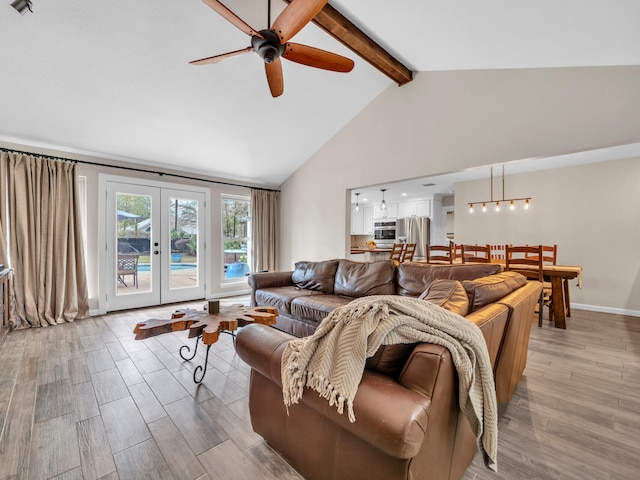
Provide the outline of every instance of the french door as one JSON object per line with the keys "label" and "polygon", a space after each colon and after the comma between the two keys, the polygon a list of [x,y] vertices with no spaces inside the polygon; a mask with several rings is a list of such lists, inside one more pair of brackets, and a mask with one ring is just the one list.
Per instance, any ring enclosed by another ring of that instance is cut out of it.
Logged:
{"label": "french door", "polygon": [[206,205],[204,192],[188,191],[164,186],[131,183],[106,181],[105,240],[105,257],[106,311],[126,309],[204,298],[206,273],[204,220]]}

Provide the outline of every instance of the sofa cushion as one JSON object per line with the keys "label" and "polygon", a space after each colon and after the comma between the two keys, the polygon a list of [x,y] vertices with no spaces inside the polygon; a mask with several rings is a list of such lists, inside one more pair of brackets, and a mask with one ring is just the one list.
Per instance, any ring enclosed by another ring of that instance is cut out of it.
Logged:
{"label": "sofa cushion", "polygon": [[292,281],[295,286],[302,289],[317,291],[330,294],[333,293],[334,283],[334,279],[338,265],[338,260],[329,260],[325,261],[317,262],[300,261],[295,264],[295,268],[292,274]]}
{"label": "sofa cushion", "polygon": [[429,286],[418,298],[435,304],[450,311],[462,316],[466,316],[469,311],[469,299],[466,290],[458,280],[447,280],[435,279]]}
{"label": "sofa cushion", "polygon": [[286,286],[284,287],[278,287],[258,289],[255,293],[256,301],[257,305],[264,306],[272,306],[277,308],[280,314],[291,314],[291,303],[294,299],[305,296],[325,295],[320,292],[302,289],[292,286]]}
{"label": "sofa cushion", "polygon": [[495,274],[503,271],[502,265],[498,264],[435,265],[423,263],[410,262],[406,262],[399,265],[397,271],[397,294],[406,296],[419,297],[432,282],[437,279],[447,279],[463,281]]}
{"label": "sofa cushion", "polygon": [[470,312],[474,312],[484,306],[494,302],[507,295],[527,283],[526,277],[516,272],[511,271],[472,280],[466,280],[461,283],[466,291],[469,298],[470,306]]}
{"label": "sofa cushion", "polygon": [[291,314],[299,318],[309,319],[314,321],[319,324],[331,311],[352,301],[354,299],[333,295],[310,295],[295,298],[290,305]]}
{"label": "sofa cushion", "polygon": [[390,295],[395,293],[395,267],[391,261],[373,262],[360,262],[341,259],[339,262],[335,277],[334,294],[352,297],[361,297],[371,295]]}

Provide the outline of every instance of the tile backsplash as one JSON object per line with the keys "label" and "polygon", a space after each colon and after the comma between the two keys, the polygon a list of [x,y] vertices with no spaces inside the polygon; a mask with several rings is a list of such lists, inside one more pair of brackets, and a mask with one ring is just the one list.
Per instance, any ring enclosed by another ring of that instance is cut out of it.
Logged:
{"label": "tile backsplash", "polygon": [[351,235],[350,238],[350,245],[352,248],[356,248],[365,247],[368,240],[373,240],[373,235]]}

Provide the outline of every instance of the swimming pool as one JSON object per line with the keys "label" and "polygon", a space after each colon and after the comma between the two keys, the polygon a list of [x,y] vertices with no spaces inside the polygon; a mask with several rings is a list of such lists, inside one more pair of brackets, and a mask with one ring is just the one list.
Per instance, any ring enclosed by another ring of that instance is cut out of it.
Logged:
{"label": "swimming pool", "polygon": [[[184,270],[197,268],[197,264],[179,263],[172,263],[170,267],[172,271]],[[138,272],[150,272],[150,264],[138,264]]]}

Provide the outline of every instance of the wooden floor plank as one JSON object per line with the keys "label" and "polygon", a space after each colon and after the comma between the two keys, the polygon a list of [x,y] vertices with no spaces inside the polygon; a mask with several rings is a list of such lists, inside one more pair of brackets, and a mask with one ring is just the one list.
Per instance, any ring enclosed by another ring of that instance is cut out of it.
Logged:
{"label": "wooden floor plank", "polygon": [[184,438],[170,418],[166,416],[149,424],[149,428],[157,445],[164,457],[175,478],[183,480],[197,479],[206,473],[203,466],[200,463]]}
{"label": "wooden floor plank", "polygon": [[126,397],[100,406],[100,410],[111,448],[112,453],[116,453],[149,439],[151,435],[143,419],[131,397]]}
{"label": "wooden floor plank", "polygon": [[96,416],[77,423],[77,431],[82,472],[84,480],[96,480],[112,472],[117,471],[115,465],[104,425],[100,416]]}
{"label": "wooden floor plank", "polygon": [[142,478],[158,480],[169,480],[180,479],[180,477],[174,477],[171,472],[162,454],[153,440],[148,440],[125,450],[114,455],[120,480],[138,480]]}
{"label": "wooden floor plank", "polygon": [[34,424],[29,464],[29,480],[39,480],[62,474],[81,465],[76,427],[73,412],[68,414]]}
{"label": "wooden floor plank", "polygon": [[99,405],[111,402],[128,396],[129,392],[116,367],[112,369],[96,373],[92,375],[92,381],[96,395],[97,400]]}
{"label": "wooden floor plank", "polygon": [[0,478],[28,478],[28,469],[29,459],[32,442],[32,428],[34,421],[34,410],[37,387],[36,380],[16,384],[8,410],[7,415],[0,439]]}
{"label": "wooden floor plank", "polygon": [[189,397],[170,404],[164,407],[174,423],[188,443],[194,453],[198,455],[211,448],[227,440],[228,436],[222,427],[204,411],[196,401]]}
{"label": "wooden floor plank", "polygon": [[175,378],[171,373],[165,369],[143,375],[143,377],[154,393],[162,405],[166,405],[175,402],[184,398],[189,397],[189,394]]}
{"label": "wooden floor plank", "polygon": [[154,422],[159,419],[168,415],[152,391],[146,383],[142,382],[129,386],[129,390],[142,416],[147,424]]}
{"label": "wooden floor plank", "polygon": [[92,382],[84,382],[72,386],[72,398],[74,417],[77,422],[96,416],[100,416],[100,413],[94,391]]}

